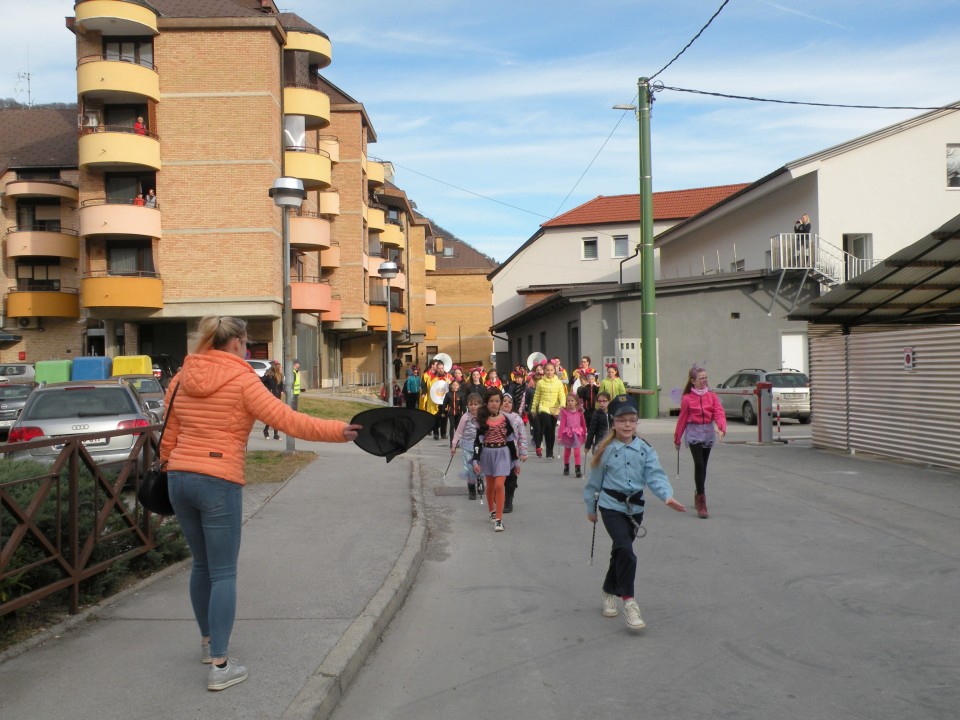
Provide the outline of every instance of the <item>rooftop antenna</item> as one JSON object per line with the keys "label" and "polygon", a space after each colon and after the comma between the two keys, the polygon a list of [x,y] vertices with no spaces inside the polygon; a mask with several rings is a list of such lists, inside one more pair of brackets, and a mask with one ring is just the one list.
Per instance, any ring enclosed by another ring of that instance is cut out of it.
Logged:
{"label": "rooftop antenna", "polygon": [[29,46],[27,46],[27,68],[26,72],[17,72],[17,85],[15,92],[18,97],[22,94],[22,87],[21,83],[26,82],[27,104],[28,107],[32,107],[31,74],[29,68]]}

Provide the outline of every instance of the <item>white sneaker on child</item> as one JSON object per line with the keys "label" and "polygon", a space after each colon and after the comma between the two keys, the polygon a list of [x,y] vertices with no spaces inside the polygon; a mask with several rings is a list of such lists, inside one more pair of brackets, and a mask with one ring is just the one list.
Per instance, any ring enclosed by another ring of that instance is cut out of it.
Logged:
{"label": "white sneaker on child", "polygon": [[632,630],[642,630],[646,626],[641,616],[639,607],[635,599],[632,598],[624,602],[623,613],[627,626]]}
{"label": "white sneaker on child", "polygon": [[604,617],[612,618],[619,616],[618,600],[617,596],[603,592],[602,603],[602,613]]}

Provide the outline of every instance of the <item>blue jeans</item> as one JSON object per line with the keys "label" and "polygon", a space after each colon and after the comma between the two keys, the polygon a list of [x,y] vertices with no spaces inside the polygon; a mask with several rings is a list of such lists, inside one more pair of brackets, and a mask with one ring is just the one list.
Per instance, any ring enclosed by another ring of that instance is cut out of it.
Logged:
{"label": "blue jeans", "polygon": [[199,473],[172,471],[168,474],[170,499],[192,554],[193,562],[189,588],[192,606],[202,637],[210,636],[211,656],[215,658],[226,657],[236,611],[238,557],[241,538],[242,508],[242,485]]}

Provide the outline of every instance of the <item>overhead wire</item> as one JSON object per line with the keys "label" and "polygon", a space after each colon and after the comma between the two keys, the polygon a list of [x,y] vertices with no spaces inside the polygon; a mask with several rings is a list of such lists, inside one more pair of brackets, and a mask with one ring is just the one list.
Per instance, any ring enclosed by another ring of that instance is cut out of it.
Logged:
{"label": "overhead wire", "polygon": [[960,109],[957,103],[946,106],[898,106],[827,103],[808,101],[774,99],[707,91],[702,90],[667,86],[657,83],[653,91],[665,90],[704,95],[722,98],[758,102],[804,106],[835,108],[858,109],[901,110],[917,110],[921,111],[952,110]]}
{"label": "overhead wire", "polygon": [[729,0],[723,0],[719,8],[714,13],[707,22],[696,34],[670,61],[654,74],[648,78],[652,80],[662,73],[680,57],[701,35],[709,26],[725,7],[729,2]]}

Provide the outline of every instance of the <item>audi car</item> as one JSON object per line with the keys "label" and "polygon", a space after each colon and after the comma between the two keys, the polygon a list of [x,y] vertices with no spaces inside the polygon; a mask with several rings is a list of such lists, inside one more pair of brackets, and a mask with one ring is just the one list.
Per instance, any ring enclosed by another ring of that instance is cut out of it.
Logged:
{"label": "audi car", "polygon": [[[113,380],[77,381],[42,385],[33,391],[9,432],[8,443],[14,443],[112,431],[120,429],[146,427],[154,424],[154,416],[130,383]],[[122,462],[126,460],[136,439],[135,433],[109,437],[93,437],[83,442],[95,462],[107,464]],[[63,448],[63,443],[49,446],[10,452],[7,457],[53,463]]]}
{"label": "audi car", "polygon": [[115,376],[118,381],[127,382],[133,385],[152,413],[156,422],[160,423],[163,419],[165,396],[165,392],[159,380],[152,375],[137,374]]}

